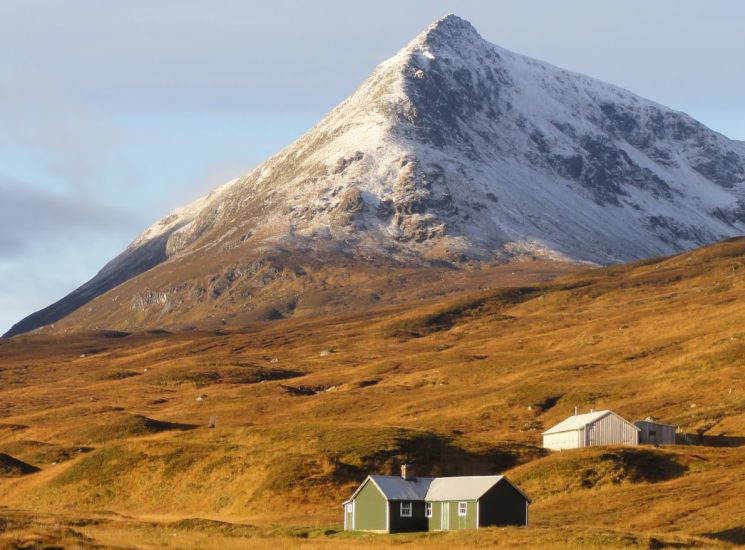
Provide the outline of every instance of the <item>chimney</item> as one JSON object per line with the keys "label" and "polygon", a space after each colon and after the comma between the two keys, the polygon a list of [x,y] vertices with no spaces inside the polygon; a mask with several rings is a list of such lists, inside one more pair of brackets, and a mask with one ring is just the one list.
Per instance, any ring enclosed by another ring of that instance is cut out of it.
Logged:
{"label": "chimney", "polygon": [[401,477],[405,480],[410,480],[414,478],[414,471],[412,465],[408,464],[402,464],[401,467]]}
{"label": "chimney", "polygon": [[576,405],[574,408],[574,416],[577,416],[578,414],[578,408]]}

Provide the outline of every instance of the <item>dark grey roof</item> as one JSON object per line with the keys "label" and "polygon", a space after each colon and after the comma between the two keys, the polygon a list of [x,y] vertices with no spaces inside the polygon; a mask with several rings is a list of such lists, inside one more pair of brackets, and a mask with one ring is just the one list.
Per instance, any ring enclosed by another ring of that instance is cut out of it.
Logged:
{"label": "dark grey roof", "polygon": [[434,478],[412,478],[407,480],[397,476],[370,475],[360,485],[349,499],[345,503],[353,500],[369,480],[378,488],[387,500],[424,500],[429,486]]}
{"label": "dark grey roof", "polygon": [[388,500],[423,500],[434,478],[419,477],[408,479],[404,479],[399,476],[389,476],[373,475],[369,477],[378,487]]}

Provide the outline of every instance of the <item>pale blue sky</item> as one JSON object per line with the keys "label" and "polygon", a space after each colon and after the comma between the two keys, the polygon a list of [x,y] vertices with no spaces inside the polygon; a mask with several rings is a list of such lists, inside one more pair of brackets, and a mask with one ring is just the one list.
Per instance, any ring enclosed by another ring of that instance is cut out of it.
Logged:
{"label": "pale blue sky", "polygon": [[738,0],[705,2],[680,0],[468,1],[409,0],[341,1],[119,0],[1,0],[0,11],[0,334],[23,316],[50,303],[85,281],[148,225],[180,204],[247,170],[300,135],[347,95],[380,63],[441,15],[453,12],[471,21],[485,38],[504,47],[618,84],[649,98],[688,113],[732,138],[745,139],[745,43],[742,39],[745,4]]}

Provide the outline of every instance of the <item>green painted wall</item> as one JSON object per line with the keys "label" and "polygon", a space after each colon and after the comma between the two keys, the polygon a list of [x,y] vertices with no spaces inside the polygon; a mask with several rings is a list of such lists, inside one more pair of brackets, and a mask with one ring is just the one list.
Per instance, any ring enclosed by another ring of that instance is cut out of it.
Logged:
{"label": "green painted wall", "polygon": [[[477,527],[477,504],[475,500],[470,501],[465,501],[467,504],[467,516],[459,516],[459,503],[464,501],[449,501],[446,508],[449,512],[449,530],[474,529]],[[433,516],[429,518],[428,525],[429,530],[441,530],[442,522],[442,502],[433,502]]]}
{"label": "green painted wall", "polygon": [[460,516],[458,513],[458,507],[459,501],[452,501],[450,504],[450,529],[452,530],[476,528],[476,501],[466,501],[467,507],[467,516]]}
{"label": "green painted wall", "polygon": [[372,481],[368,480],[355,498],[355,522],[354,529],[360,531],[386,531],[386,499]]}
{"label": "green painted wall", "polygon": [[432,502],[432,517],[428,519],[428,531],[439,531],[441,528],[441,504],[438,502]]}

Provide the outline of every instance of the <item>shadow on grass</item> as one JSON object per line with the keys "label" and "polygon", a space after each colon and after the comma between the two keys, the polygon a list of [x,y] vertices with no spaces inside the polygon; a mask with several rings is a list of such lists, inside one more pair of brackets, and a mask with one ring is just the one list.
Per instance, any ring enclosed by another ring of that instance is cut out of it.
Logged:
{"label": "shadow on grass", "polygon": [[730,529],[709,533],[704,533],[703,536],[738,545],[745,545],[745,527],[736,527]]}
{"label": "shadow on grass", "polygon": [[306,487],[334,485],[339,486],[351,483],[360,483],[368,474],[399,475],[401,463],[412,464],[416,475],[430,477],[460,475],[476,475],[499,474],[525,460],[527,455],[534,457],[543,453],[541,449],[514,444],[494,445],[478,444],[465,438],[450,436],[429,432],[398,429],[387,433],[350,433],[347,438],[342,434],[336,434],[341,438],[315,453],[288,457],[282,462],[274,466],[262,489],[277,492],[289,490],[295,487]]}
{"label": "shadow on grass", "polygon": [[187,518],[166,524],[168,528],[186,531],[194,531],[202,533],[210,533],[236,537],[248,537],[255,536],[258,531],[256,527],[252,525],[232,523],[201,518]]}
{"label": "shadow on grass", "polygon": [[688,467],[678,462],[674,456],[650,450],[630,449],[621,449],[614,452],[604,454],[599,457],[603,460],[607,460],[615,463],[620,467],[624,477],[633,482],[659,482],[674,479],[683,475],[687,471]]}
{"label": "shadow on grass", "polygon": [[41,471],[38,467],[31,465],[4,453],[0,453],[0,477],[17,477]]}
{"label": "shadow on grass", "polygon": [[175,386],[183,384],[193,384],[195,388],[201,388],[220,383],[247,385],[268,381],[285,380],[300,377],[307,374],[301,371],[286,369],[270,368],[236,364],[237,365],[222,365],[204,369],[172,369],[162,373],[156,378],[156,383],[163,386]]}
{"label": "shadow on grass", "polygon": [[715,447],[723,447],[736,448],[745,446],[745,437],[740,436],[716,435],[709,435],[694,433],[688,433],[684,434],[678,434],[681,440],[680,443],[693,445]]}
{"label": "shadow on grass", "polygon": [[435,333],[449,330],[466,318],[478,312],[485,313],[497,313],[504,309],[521,303],[533,297],[539,292],[539,288],[531,287],[504,289],[484,295],[467,297],[457,300],[426,314],[393,322],[386,330],[386,336],[403,340],[423,337]]}
{"label": "shadow on grass", "polygon": [[186,431],[196,429],[198,425],[157,420],[140,415],[134,415],[126,413],[118,413],[86,426],[81,430],[75,433],[75,439],[83,443],[91,442],[96,443],[101,443],[119,439],[142,436],[168,431]]}
{"label": "shadow on grass", "polygon": [[519,458],[514,449],[498,447],[467,448],[460,439],[429,432],[400,434],[395,440],[395,444],[390,448],[375,451],[363,457],[361,466],[365,473],[382,471],[397,475],[401,463],[410,463],[419,469],[419,474],[428,476],[457,475],[475,474],[486,470],[497,473],[515,466]]}
{"label": "shadow on grass", "polygon": [[718,436],[705,436],[703,444],[704,445],[715,447],[740,447],[745,446],[745,437],[720,435]]}

